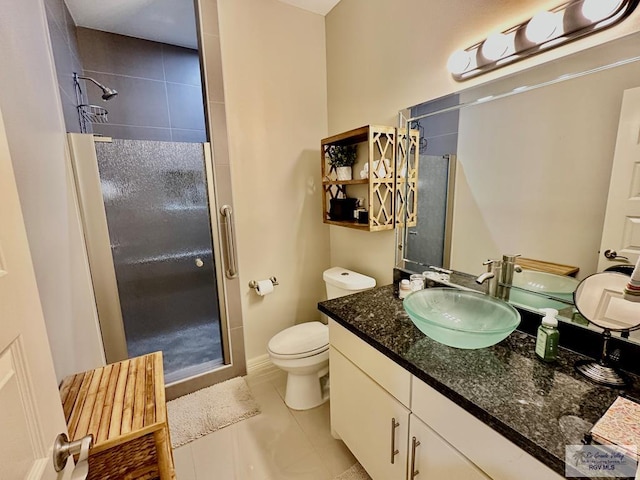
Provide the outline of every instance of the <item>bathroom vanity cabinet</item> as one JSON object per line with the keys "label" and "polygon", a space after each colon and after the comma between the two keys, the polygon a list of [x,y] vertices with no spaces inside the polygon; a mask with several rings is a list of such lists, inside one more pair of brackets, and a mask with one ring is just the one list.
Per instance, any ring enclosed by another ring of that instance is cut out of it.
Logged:
{"label": "bathroom vanity cabinet", "polygon": [[504,437],[383,354],[334,321],[330,319],[331,424],[333,433],[342,439],[374,480],[429,479],[453,479],[468,480],[505,479],[558,480],[562,477]]}
{"label": "bathroom vanity cabinet", "polygon": [[[417,189],[419,146],[419,132],[411,129],[407,139],[407,130],[388,126],[368,125],[323,139],[321,143],[321,159],[323,207],[323,219],[324,223],[368,231],[390,230],[403,223],[406,209],[408,226],[414,226],[417,218]],[[357,145],[357,156],[356,163],[352,168],[353,180],[337,180],[336,170],[328,163],[327,152],[332,146]],[[331,200],[345,198],[363,198],[368,215],[368,222],[360,223],[355,219],[342,219],[330,218]],[[366,167],[368,171],[368,178],[361,178],[359,174]]]}

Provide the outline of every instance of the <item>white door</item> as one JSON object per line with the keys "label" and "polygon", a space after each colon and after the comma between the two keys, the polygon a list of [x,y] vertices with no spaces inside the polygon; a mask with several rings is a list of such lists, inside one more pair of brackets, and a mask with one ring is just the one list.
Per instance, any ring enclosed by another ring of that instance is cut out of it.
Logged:
{"label": "white door", "polygon": [[[67,431],[59,396],[42,312],[18,197],[2,116],[0,111],[0,480],[27,479],[32,480],[66,478],[69,474],[56,474],[52,464],[51,450],[57,434]],[[73,466],[69,461],[66,472]]]}
{"label": "white door", "polygon": [[[610,266],[622,263],[630,263],[635,264],[640,254],[640,87],[624,91],[618,130],[608,198],[598,263],[598,271],[602,271]],[[607,250],[610,256],[626,257],[628,261],[623,258],[605,258]]]}

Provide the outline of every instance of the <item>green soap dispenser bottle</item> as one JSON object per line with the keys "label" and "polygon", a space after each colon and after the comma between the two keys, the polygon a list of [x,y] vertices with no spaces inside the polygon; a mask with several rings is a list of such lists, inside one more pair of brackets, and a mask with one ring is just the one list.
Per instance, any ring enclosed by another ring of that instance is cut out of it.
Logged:
{"label": "green soap dispenser bottle", "polygon": [[535,352],[544,362],[551,362],[557,359],[558,344],[559,340],[558,321],[556,317],[558,311],[551,308],[541,308],[540,311],[545,314],[541,324],[537,332],[537,338]]}

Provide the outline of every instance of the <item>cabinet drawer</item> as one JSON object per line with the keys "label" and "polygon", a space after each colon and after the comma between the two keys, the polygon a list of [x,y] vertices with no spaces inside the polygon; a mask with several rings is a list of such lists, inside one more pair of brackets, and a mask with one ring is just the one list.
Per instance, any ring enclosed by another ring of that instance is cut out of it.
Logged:
{"label": "cabinet drawer", "polygon": [[562,477],[504,437],[422,381],[414,377],[412,395],[412,412],[417,416],[440,436],[491,477],[496,480],[510,480],[516,478],[520,480],[561,480]]}
{"label": "cabinet drawer", "polygon": [[406,370],[353,334],[333,320],[329,318],[329,328],[330,344],[338,350],[359,368],[405,406],[409,408],[411,396],[411,374]]}

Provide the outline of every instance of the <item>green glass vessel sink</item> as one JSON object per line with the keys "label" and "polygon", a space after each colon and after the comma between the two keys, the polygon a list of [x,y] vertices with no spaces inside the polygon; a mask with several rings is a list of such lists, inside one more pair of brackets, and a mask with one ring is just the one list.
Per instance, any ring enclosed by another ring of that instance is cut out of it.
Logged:
{"label": "green glass vessel sink", "polygon": [[502,301],[483,294],[449,288],[429,288],[409,294],[403,301],[404,308],[417,328],[432,339],[449,346],[464,349],[475,349],[487,347],[496,344],[511,334],[520,323],[520,314],[514,307]]}
{"label": "green glass vessel sink", "polygon": [[579,283],[577,279],[570,277],[541,272],[526,270],[521,271],[523,272],[515,273],[513,277],[513,286],[530,291],[556,296],[570,300]]}

